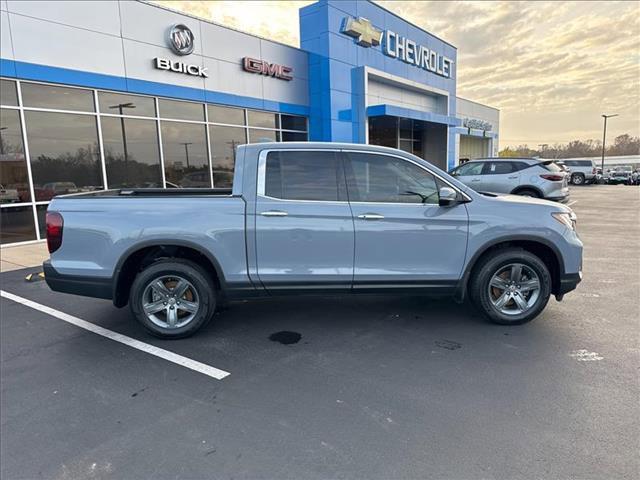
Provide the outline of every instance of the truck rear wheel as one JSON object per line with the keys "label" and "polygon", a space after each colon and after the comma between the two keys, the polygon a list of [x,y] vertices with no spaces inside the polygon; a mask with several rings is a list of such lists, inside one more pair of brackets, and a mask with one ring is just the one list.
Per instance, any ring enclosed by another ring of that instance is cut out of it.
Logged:
{"label": "truck rear wheel", "polygon": [[475,304],[488,319],[495,323],[506,325],[515,325],[525,323],[535,318],[547,305],[551,292],[551,277],[547,266],[536,256],[524,250],[514,248],[500,251],[485,259],[482,264],[478,266],[471,281],[470,295]]}
{"label": "truck rear wheel", "polygon": [[206,324],[213,315],[216,307],[216,294],[215,287],[208,274],[196,264],[184,259],[174,258],[161,260],[150,265],[137,275],[131,288],[129,304],[136,319],[152,334],[158,337],[169,339],[182,338],[192,335]]}

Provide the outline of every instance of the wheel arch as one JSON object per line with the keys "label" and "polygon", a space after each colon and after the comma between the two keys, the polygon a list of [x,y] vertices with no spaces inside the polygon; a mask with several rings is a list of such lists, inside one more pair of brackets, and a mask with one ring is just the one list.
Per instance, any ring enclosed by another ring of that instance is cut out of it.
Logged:
{"label": "wheel arch", "polygon": [[531,185],[520,185],[512,190],[510,193],[514,195],[518,195],[520,191],[521,192],[527,190],[535,191],[539,196],[540,198],[544,198],[544,194],[542,190],[535,186]]}
{"label": "wheel arch", "polygon": [[551,292],[554,294],[560,291],[560,279],[564,272],[564,265],[561,254],[557,247],[544,238],[528,236],[509,236],[492,240],[484,244],[476,251],[467,264],[456,292],[456,300],[463,301],[467,293],[469,281],[474,273],[476,268],[481,264],[483,259],[497,251],[507,248],[520,248],[533,254],[540,258],[545,264],[549,270],[552,280]]}
{"label": "wheel arch", "polygon": [[149,265],[160,258],[182,258],[194,261],[209,273],[217,289],[223,292],[226,288],[226,284],[221,266],[214,255],[192,242],[172,239],[161,240],[157,239],[138,243],[126,250],[119,260],[114,271],[113,296],[113,302],[116,307],[123,307],[128,303],[129,291],[136,276],[140,269]]}

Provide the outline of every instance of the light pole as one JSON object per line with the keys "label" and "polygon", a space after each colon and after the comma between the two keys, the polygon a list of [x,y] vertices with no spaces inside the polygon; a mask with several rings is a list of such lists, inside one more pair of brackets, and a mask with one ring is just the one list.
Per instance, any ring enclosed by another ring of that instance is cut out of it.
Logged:
{"label": "light pole", "polygon": [[194,142],[181,142],[182,145],[184,145],[185,149],[186,162],[187,170],[190,168],[189,159],[189,155],[188,146],[192,144]]}
{"label": "light pole", "polygon": [[[0,132],[0,154],[4,154],[5,153],[4,148],[4,142],[2,138],[2,134]],[[0,131],[9,129],[7,128],[9,127],[0,127]]]}
{"label": "light pole", "polygon": [[128,186],[128,152],[124,120],[123,113],[123,109],[128,108],[136,108],[134,104],[130,102],[126,103],[122,103],[115,105],[109,106],[110,109],[118,109],[120,117],[122,138],[123,142],[124,157],[125,163],[125,171],[124,175],[125,185]]}
{"label": "light pole", "polygon": [[601,165],[602,175],[604,175],[605,170],[604,170],[605,148],[606,137],[607,119],[610,118],[618,116],[618,114],[611,114],[609,115],[604,114],[600,115],[604,118],[603,139],[602,146],[602,154]]}

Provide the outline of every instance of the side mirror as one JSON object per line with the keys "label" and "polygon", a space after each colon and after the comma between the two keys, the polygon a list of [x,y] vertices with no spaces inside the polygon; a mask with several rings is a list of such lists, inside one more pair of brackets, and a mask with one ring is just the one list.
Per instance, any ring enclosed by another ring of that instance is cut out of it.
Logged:
{"label": "side mirror", "polygon": [[439,206],[450,206],[456,203],[458,199],[458,195],[456,191],[452,188],[448,187],[441,187],[439,190]]}

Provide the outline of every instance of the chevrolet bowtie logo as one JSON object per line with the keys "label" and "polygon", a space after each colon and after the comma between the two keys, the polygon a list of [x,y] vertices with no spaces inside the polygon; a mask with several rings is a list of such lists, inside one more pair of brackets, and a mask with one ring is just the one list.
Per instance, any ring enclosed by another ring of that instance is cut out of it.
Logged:
{"label": "chevrolet bowtie logo", "polygon": [[357,18],[349,17],[345,21],[342,33],[355,38],[358,44],[365,47],[370,47],[380,45],[382,34],[383,32],[372,25],[368,19],[360,17]]}

